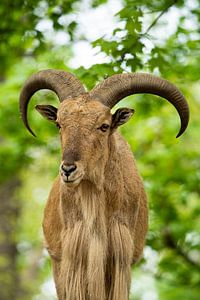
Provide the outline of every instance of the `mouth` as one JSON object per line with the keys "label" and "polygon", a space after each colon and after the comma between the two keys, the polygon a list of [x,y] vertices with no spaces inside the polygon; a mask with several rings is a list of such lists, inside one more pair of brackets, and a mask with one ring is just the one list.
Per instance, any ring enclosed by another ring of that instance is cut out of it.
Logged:
{"label": "mouth", "polygon": [[80,180],[81,182],[82,176],[82,175],[79,176],[73,179],[69,179],[68,177],[63,174],[61,175],[63,176],[61,176],[64,183],[65,183],[70,186],[72,185],[76,185],[79,184]]}

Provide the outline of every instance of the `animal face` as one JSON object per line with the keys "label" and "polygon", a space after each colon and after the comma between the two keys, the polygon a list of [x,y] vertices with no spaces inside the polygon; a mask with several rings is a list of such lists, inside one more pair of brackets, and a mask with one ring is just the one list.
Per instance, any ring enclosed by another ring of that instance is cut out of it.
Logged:
{"label": "animal face", "polygon": [[109,142],[116,128],[126,122],[133,115],[133,110],[125,108],[119,109],[112,116],[110,109],[123,98],[132,94],[145,93],[151,93],[162,97],[169,101],[178,111],[181,121],[181,127],[177,136],[178,137],[184,132],[187,127],[189,119],[189,111],[188,104],[181,92],[172,84],[165,80],[149,74],[143,73],[138,73],[116,74],[106,79],[95,87],[90,92],[86,92],[84,87],[78,79],[71,73],[60,70],[50,70],[43,70],[31,76],[25,83],[20,94],[20,112],[24,124],[31,134],[35,135],[30,126],[28,121],[27,114],[28,104],[33,94],[41,89],[48,89],[54,91],[57,95],[61,103],[58,109],[50,105],[37,105],[36,108],[41,114],[49,120],[55,122],[60,129],[62,149],[62,160],[60,170],[62,180],[69,186],[76,186],[83,179],[94,181],[99,185],[103,180],[104,169],[107,161],[109,160]]}
{"label": "animal face", "polygon": [[130,118],[133,113],[133,110],[125,108],[117,110],[115,114],[112,116],[110,109],[99,102],[86,97],[80,96],[79,98],[63,101],[60,105],[58,109],[49,105],[38,105],[36,108],[43,116],[52,121],[54,121],[59,128],[61,140],[62,154],[62,159],[60,167],[60,174],[63,182],[70,187],[74,187],[78,185],[81,180],[89,180],[95,182],[100,181],[103,175],[105,166],[109,157],[109,139],[118,126],[126,122]]}

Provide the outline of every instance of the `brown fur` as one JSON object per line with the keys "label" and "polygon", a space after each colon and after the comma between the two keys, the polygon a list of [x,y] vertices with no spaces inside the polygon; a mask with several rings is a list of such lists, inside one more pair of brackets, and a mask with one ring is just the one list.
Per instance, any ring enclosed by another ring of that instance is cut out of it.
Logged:
{"label": "brown fur", "polygon": [[62,161],[66,161],[69,158],[78,157],[77,168],[74,176],[82,178],[73,184],[63,182],[61,175],[57,177],[51,191],[45,210],[43,226],[46,244],[51,257],[55,283],[59,300],[127,300],[131,281],[131,266],[141,257],[147,230],[147,201],[142,182],[137,170],[132,153],[129,146],[120,135],[115,128],[106,132],[99,132],[98,128],[103,122],[111,125],[112,117],[109,109],[97,101],[93,101],[84,96],[76,99],[62,102],[58,110],[57,121],[61,126]]}

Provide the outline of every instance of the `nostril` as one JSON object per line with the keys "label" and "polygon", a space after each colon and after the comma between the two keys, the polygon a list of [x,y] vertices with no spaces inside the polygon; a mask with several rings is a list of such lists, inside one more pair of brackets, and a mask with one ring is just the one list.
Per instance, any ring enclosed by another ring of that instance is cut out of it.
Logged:
{"label": "nostril", "polygon": [[65,174],[65,175],[69,176],[71,173],[75,171],[77,167],[75,166],[77,165],[68,165],[62,164],[61,168],[62,170]]}
{"label": "nostril", "polygon": [[76,170],[76,165],[69,165],[71,166],[67,166],[67,172],[71,173]]}

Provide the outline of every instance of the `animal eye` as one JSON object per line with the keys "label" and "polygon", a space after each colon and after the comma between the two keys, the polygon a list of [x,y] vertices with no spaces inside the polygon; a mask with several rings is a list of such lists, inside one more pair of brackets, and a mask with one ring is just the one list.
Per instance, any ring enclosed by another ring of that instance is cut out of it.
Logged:
{"label": "animal eye", "polygon": [[107,124],[103,124],[97,129],[99,129],[104,132],[106,132],[109,127],[109,125]]}
{"label": "animal eye", "polygon": [[56,126],[60,129],[61,127],[59,123],[57,122],[55,122]]}

